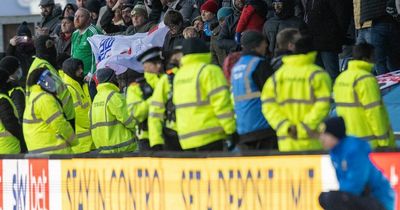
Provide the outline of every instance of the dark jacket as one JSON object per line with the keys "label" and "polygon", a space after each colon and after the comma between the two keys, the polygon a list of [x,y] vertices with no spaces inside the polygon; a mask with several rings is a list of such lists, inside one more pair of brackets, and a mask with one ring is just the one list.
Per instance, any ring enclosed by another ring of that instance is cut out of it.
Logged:
{"label": "dark jacket", "polygon": [[22,88],[17,82],[11,81],[7,83],[7,89],[9,97],[11,98],[13,102],[16,107],[18,113],[19,121],[22,125],[22,120],[25,108],[25,94]]}
{"label": "dark jacket", "polygon": [[182,15],[185,22],[192,22],[192,20],[201,15],[200,14],[200,13],[196,0],[177,0],[172,3],[171,7],[165,7],[164,10],[166,12],[171,9],[179,11]]}
{"label": "dark jacket", "polygon": [[60,32],[60,36],[57,37],[55,43],[56,48],[57,52],[57,55],[64,54],[72,55],[71,54],[71,41],[72,33],[71,36],[67,40],[62,32],[61,34]]}
{"label": "dark jacket", "polygon": [[169,59],[170,56],[173,50],[174,46],[177,46],[177,44],[181,44],[184,39],[182,32],[175,35],[171,35],[169,31],[166,35],[162,49],[163,54],[165,58]]}
{"label": "dark jacket", "polygon": [[55,34],[59,33],[56,31],[59,30],[60,26],[60,21],[59,17],[60,17],[62,12],[61,7],[60,5],[55,5],[50,16],[46,17],[42,17],[42,19],[39,25],[41,27],[45,27],[49,29],[49,34]]}
{"label": "dark jacket", "polygon": [[346,34],[351,17],[352,11],[352,1],[346,0],[303,0],[306,2],[305,7],[305,21],[307,25],[308,32],[312,35],[314,47],[316,50],[323,51],[340,52],[341,48],[345,41]]}
{"label": "dark jacket", "polygon": [[282,59],[284,56],[292,54],[290,51],[277,51],[276,50],[275,55],[271,60],[270,64],[273,70],[273,72],[277,71],[282,65],[283,64]]}
{"label": "dark jacket", "polygon": [[377,0],[361,0],[361,15],[360,20],[362,23],[368,21],[368,20],[372,20],[386,16],[388,16],[388,14],[386,12],[387,1]]}
{"label": "dark jacket", "polygon": [[266,21],[263,28],[263,32],[265,36],[266,36],[269,43],[269,51],[273,53],[276,49],[277,47],[276,42],[277,34],[281,31],[287,28],[294,28],[298,29],[302,32],[306,31],[307,26],[304,21],[300,18],[293,16],[286,19],[283,19],[277,16],[275,16],[270,19]]}
{"label": "dark jacket", "polygon": [[239,47],[239,46],[234,40],[235,35],[237,26],[240,16],[240,12],[236,11],[231,15],[226,18],[219,35],[217,45],[220,48],[226,51],[226,53],[233,52],[231,51],[236,51]]}
{"label": "dark jacket", "polygon": [[[26,152],[27,150],[23,135],[22,129],[22,125],[19,122],[17,117],[15,117],[13,108],[11,104],[10,104],[8,100],[3,98],[4,99],[0,99],[0,119],[6,130],[12,134],[14,136],[20,140],[21,153],[22,152]],[[4,87],[2,91],[1,89],[0,92],[7,95],[7,91]]]}
{"label": "dark jacket", "polygon": [[6,54],[11,56],[15,56],[19,61],[23,72],[23,76],[20,81],[20,85],[24,87],[25,87],[25,83],[27,74],[30,67],[33,61],[33,57],[35,54],[35,49],[33,43],[27,44],[29,43],[24,43],[22,44],[18,44],[17,46],[13,46],[9,44]]}
{"label": "dark jacket", "polygon": [[222,66],[224,62],[225,57],[227,56],[226,51],[222,49],[217,46],[218,41],[217,41],[219,34],[221,30],[221,26],[219,25],[213,30],[213,34],[211,38],[210,46],[210,50],[212,57],[212,63],[216,65]]}

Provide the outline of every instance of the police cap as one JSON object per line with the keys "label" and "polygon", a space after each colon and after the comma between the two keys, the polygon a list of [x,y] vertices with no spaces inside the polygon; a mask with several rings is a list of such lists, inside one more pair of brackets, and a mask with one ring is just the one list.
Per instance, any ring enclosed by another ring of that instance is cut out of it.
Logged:
{"label": "police cap", "polygon": [[161,61],[165,58],[162,57],[162,48],[160,47],[152,47],[141,53],[137,58],[138,61],[142,63],[148,62]]}

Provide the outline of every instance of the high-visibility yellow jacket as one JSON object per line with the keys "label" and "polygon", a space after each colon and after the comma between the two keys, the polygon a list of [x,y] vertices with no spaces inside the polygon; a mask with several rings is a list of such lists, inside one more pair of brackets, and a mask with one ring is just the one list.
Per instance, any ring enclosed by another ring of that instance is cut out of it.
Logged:
{"label": "high-visibility yellow jacket", "polygon": [[182,149],[188,149],[197,148],[219,140],[224,140],[227,134],[233,134],[236,128],[235,123],[233,108],[227,83],[220,67],[211,64],[211,53],[200,53],[198,54],[190,54],[183,57],[181,61],[181,67],[175,76],[174,80],[173,101],[176,107],[177,129]]}
{"label": "high-visibility yellow jacket", "polygon": [[[281,151],[319,150],[321,147],[319,140],[310,138],[310,134],[315,130],[328,114],[330,107],[331,85],[331,80],[328,74],[319,67],[314,64],[316,56],[316,52],[310,52],[312,53],[288,56],[283,58],[283,65],[272,77],[268,79],[263,89],[261,98],[263,102],[262,111],[264,115],[270,124],[275,130],[279,139],[278,144],[280,152]],[[288,128],[295,125],[297,129],[297,139],[290,138],[288,134]]]}
{"label": "high-visibility yellow jacket", "polygon": [[89,112],[91,105],[91,99],[89,93],[88,86],[85,82],[82,86],[76,81],[66,74],[63,74],[63,79],[71,95],[73,102],[75,113],[76,114],[75,121],[75,128],[77,139],[77,141],[72,145],[72,149],[74,153],[83,153],[91,151],[94,147],[90,131],[90,125]]}
{"label": "high-visibility yellow jacket", "polygon": [[62,154],[68,154],[72,153],[71,146],[74,142],[76,140],[73,128],[64,116],[63,111],[61,106],[55,97],[49,93],[42,90],[40,86],[34,84],[30,89],[30,96],[27,101],[23,119],[23,131],[28,150],[31,153]]}
{"label": "high-visibility yellow jacket", "polygon": [[362,138],[369,141],[372,147],[389,146],[395,146],[395,142],[387,111],[383,103],[380,92],[380,89],[375,77],[371,73],[374,65],[364,61],[354,60],[349,62],[348,69],[338,76],[334,86],[334,97],[337,108],[337,114],[345,119],[347,134]]}
{"label": "high-visibility yellow jacket", "polygon": [[[150,103],[152,96],[145,98],[140,84],[135,82],[131,83],[127,89],[126,100],[127,102],[128,112],[138,121],[139,125],[137,131],[137,135],[140,140],[149,139],[148,125],[147,121],[148,119],[149,109]],[[159,78],[157,74],[145,73],[145,78],[146,82],[151,88],[151,95],[154,89],[158,82]]]}
{"label": "high-visibility yellow jacket", "polygon": [[[8,131],[6,129],[0,119],[0,154],[16,154],[20,153],[20,141],[12,134]],[[18,117],[18,113],[16,107],[12,101],[8,96],[4,94],[0,94],[0,99],[6,99],[11,105],[14,111],[14,114],[17,119]]]}
{"label": "high-visibility yellow jacket", "polygon": [[[157,85],[152,96],[149,109],[149,119],[148,117],[149,136],[150,146],[160,145],[164,145],[163,128],[164,126],[172,130],[176,131],[176,124],[173,120],[166,121],[165,116],[166,109],[166,105],[168,100],[168,95],[173,93],[170,93],[171,89],[169,79],[169,75],[163,75]],[[171,73],[176,73],[178,69],[174,68]]]}
{"label": "high-visibility yellow jacket", "polygon": [[134,134],[135,130],[136,122],[133,117],[128,114],[127,109],[126,101],[123,95],[119,93],[119,88],[115,85],[111,83],[102,83],[97,86],[97,90],[98,92],[93,101],[90,113],[92,139],[96,148],[102,153],[113,153],[133,151],[136,149],[136,143]]}
{"label": "high-visibility yellow jacket", "polygon": [[[60,89],[61,90],[57,93],[57,97],[62,103],[62,107],[67,120],[71,120],[75,118],[75,114],[74,110],[73,101],[69,91],[68,90],[64,83]],[[46,68],[54,74],[59,76],[59,72],[47,61],[43,59],[36,57],[30,67],[27,78],[29,78],[29,75],[36,69],[42,67]],[[31,88],[27,87],[26,92],[27,97],[30,97],[30,89]]]}

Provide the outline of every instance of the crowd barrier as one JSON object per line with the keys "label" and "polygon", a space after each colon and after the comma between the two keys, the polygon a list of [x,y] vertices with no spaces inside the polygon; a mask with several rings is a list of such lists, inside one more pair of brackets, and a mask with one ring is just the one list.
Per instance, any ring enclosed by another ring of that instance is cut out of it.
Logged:
{"label": "crowd barrier", "polygon": [[[232,210],[306,210],[321,209],[318,204],[318,197],[321,191],[334,190],[338,188],[337,180],[328,155],[324,154],[307,154],[273,155],[269,156],[253,155],[226,157],[219,154],[207,157],[195,155],[188,155],[175,158],[165,156],[161,157],[142,157],[138,156],[124,157],[67,157],[63,156],[46,158],[35,158],[3,157],[0,162],[1,175],[0,180],[0,209],[30,210],[94,210]],[[397,200],[399,200],[400,185],[398,177],[400,173],[400,152],[373,153],[371,156],[376,165],[384,172],[397,192]],[[400,209],[398,204],[396,209]]]}

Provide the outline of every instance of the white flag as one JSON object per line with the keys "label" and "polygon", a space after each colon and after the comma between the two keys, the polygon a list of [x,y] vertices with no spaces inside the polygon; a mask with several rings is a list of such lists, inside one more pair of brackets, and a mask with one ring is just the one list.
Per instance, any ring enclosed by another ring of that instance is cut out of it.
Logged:
{"label": "white flag", "polygon": [[95,35],[88,39],[95,57],[97,66],[97,69],[108,67],[116,71],[116,75],[123,73],[129,68],[139,72],[143,72],[143,67],[141,63],[137,61],[136,57],[144,51],[152,47],[157,46],[161,47],[163,45],[165,37],[169,29],[168,29],[163,22],[147,33],[138,33],[132,36],[123,36],[119,35],[117,36]]}

